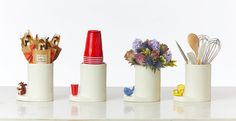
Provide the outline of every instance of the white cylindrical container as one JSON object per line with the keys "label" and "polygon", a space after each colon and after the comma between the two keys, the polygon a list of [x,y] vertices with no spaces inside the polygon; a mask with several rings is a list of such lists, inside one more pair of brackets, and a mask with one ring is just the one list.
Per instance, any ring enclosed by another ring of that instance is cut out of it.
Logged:
{"label": "white cylindrical container", "polygon": [[187,97],[191,98],[196,101],[210,101],[211,99],[211,66],[210,64],[204,65],[198,65],[186,64],[185,71],[185,86],[184,97]]}
{"label": "white cylindrical container", "polygon": [[26,94],[28,99],[31,101],[52,101],[53,99],[53,64],[28,64],[28,81],[27,90]]}
{"label": "white cylindrical container", "polygon": [[[105,101],[106,99],[106,64],[81,64],[80,67],[80,87],[79,94],[80,98],[88,99],[88,101]],[[86,101],[85,99],[84,101]]]}
{"label": "white cylindrical container", "polygon": [[160,74],[160,70],[157,69],[155,72],[149,68],[142,66],[135,66],[135,88],[134,93],[135,97],[141,98],[145,100],[145,102],[160,101],[160,83],[161,79]]}

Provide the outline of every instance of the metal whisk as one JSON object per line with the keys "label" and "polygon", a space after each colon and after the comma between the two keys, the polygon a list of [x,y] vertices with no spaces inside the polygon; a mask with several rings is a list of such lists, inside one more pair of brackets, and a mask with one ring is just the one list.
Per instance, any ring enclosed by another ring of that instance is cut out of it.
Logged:
{"label": "metal whisk", "polygon": [[217,38],[213,38],[211,39],[206,43],[206,47],[204,51],[203,56],[201,60],[201,63],[204,64],[210,64],[217,55],[219,52],[221,48],[221,44],[219,39]]}

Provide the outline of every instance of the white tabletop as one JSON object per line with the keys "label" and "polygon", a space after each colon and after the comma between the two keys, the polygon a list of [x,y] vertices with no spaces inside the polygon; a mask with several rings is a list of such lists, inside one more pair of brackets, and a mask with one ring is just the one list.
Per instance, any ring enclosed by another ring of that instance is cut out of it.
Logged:
{"label": "white tabletop", "polygon": [[39,120],[43,119],[48,120],[82,120],[86,119],[95,120],[123,120],[128,119],[132,120],[139,119],[145,120],[149,119],[156,120],[181,120],[188,119],[211,120],[219,119],[232,120],[232,119],[236,120],[236,87],[229,87],[225,88],[221,87],[215,88],[212,89],[212,101],[207,103],[179,103],[172,100],[171,92],[172,88],[162,88],[161,102],[153,103],[132,103],[124,102],[122,98],[123,94],[123,88],[108,88],[107,102],[86,103],[82,103],[70,102],[68,99],[70,91],[69,88],[55,88],[55,102],[21,102],[15,100],[15,87],[0,87],[0,120],[16,120],[20,119],[35,120]]}

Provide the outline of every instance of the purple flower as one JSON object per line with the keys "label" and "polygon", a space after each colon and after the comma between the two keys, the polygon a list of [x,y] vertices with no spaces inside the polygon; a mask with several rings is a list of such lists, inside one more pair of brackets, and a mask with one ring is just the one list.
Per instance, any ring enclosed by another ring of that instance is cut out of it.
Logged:
{"label": "purple flower", "polygon": [[139,53],[135,55],[135,60],[138,64],[143,65],[144,64],[144,60],[145,56],[143,54]]}
{"label": "purple flower", "polygon": [[168,51],[166,56],[166,60],[168,64],[171,60],[172,58],[172,55],[170,51]]}
{"label": "purple flower", "polygon": [[153,50],[159,50],[160,48],[160,44],[157,40],[153,39],[154,40],[150,40],[149,39],[148,44],[152,49]]}
{"label": "purple flower", "polygon": [[142,47],[142,40],[140,39],[135,39],[133,43],[132,47],[135,52]]}

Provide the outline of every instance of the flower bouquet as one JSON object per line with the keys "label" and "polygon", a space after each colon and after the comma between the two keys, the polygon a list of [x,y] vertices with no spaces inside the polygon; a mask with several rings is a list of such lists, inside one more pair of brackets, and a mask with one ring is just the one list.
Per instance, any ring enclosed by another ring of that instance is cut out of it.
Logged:
{"label": "flower bouquet", "polygon": [[138,102],[153,102],[160,101],[160,80],[161,82],[160,73],[160,68],[163,68],[169,66],[173,67],[174,66],[176,61],[172,60],[172,55],[167,45],[166,44],[162,44],[156,40],[154,40],[156,39],[143,41],[139,39],[135,39],[133,43],[133,47],[131,50],[127,51],[124,57],[132,65],[134,65],[135,69],[135,84],[136,85],[131,88],[125,87],[124,90],[124,95],[125,93],[124,99],[125,101]]}
{"label": "flower bouquet", "polygon": [[125,56],[124,56],[127,61],[133,65],[139,65],[144,66],[150,68],[155,72],[157,68],[158,69],[163,68],[167,66],[172,66],[170,67],[176,66],[175,63],[177,61],[172,60],[172,56],[171,52],[166,44],[162,44],[156,40],[155,39],[151,40],[147,40],[143,42],[143,41],[139,39],[135,39],[133,43],[132,49],[126,52]]}

